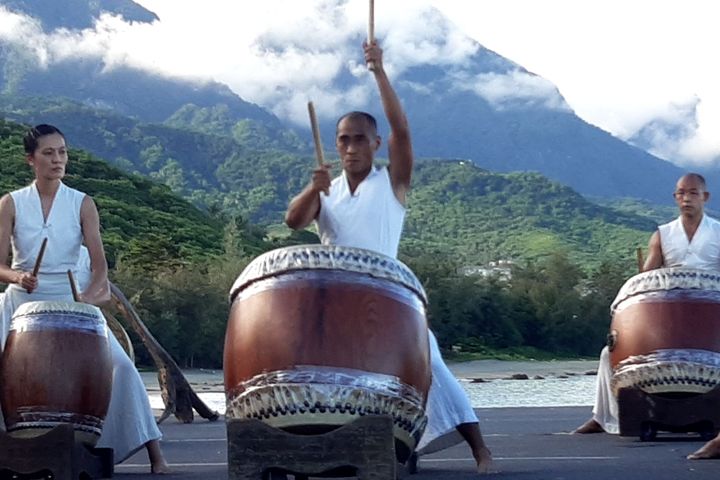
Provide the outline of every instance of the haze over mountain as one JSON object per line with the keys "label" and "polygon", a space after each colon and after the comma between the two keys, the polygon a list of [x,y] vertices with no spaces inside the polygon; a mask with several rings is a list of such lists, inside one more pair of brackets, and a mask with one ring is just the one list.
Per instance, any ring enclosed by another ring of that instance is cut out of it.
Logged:
{"label": "haze over mountain", "polygon": [[[465,37],[436,10],[427,10],[407,22],[425,22],[428,26],[425,38],[403,36],[403,32],[385,32],[386,65],[410,118],[416,156],[471,160],[481,167],[500,172],[537,171],[586,195],[602,197],[634,197],[667,204],[670,199],[668,192],[682,170],[612,136],[576,117],[554,85]],[[78,31],[104,12],[119,14],[126,21],[143,22],[163,21],[131,1],[99,2],[72,0],[45,1],[28,0],[0,2],[9,11],[32,15],[35,20],[0,37],[0,89],[13,98],[24,95],[72,98],[89,106],[109,109],[148,123],[168,122],[174,127],[199,128],[201,118],[221,111],[223,128],[248,120],[278,137],[287,136],[286,128],[300,129],[301,137],[308,138],[300,114],[309,96],[316,98],[325,145],[332,145],[336,110],[364,109],[381,119],[381,133],[387,133],[373,80],[362,63],[359,47],[363,34],[344,17],[336,2],[327,2],[328,22],[338,24],[331,39],[320,45],[314,40],[300,42],[295,31],[267,32],[257,38],[256,47],[264,57],[280,60],[291,57],[308,62],[305,70],[318,66],[317,57],[324,58],[324,68],[334,71],[328,83],[312,85],[288,72],[282,85],[265,85],[262,107],[242,99],[226,86],[215,82],[200,83],[162,76],[146,67],[141,68],[100,45],[87,46],[96,33],[91,29]],[[104,17],[97,27],[106,34],[118,20]],[[80,13],[76,16],[53,17],[54,9]],[[34,50],[24,48],[30,38],[38,44]],[[214,135],[232,135],[229,130],[214,129]],[[69,30],[52,30],[60,26]]]}

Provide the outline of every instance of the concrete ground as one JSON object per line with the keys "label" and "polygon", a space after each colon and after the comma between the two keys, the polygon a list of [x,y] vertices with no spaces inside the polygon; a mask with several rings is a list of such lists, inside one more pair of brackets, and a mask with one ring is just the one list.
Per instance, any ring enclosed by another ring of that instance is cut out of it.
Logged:
{"label": "concrete ground", "polygon": [[[566,434],[588,418],[590,407],[547,407],[543,408],[511,408],[477,409],[482,429],[495,460],[494,471],[488,478],[546,480],[604,480],[618,478],[634,480],[716,479],[720,474],[720,460],[690,461],[684,457],[704,444],[697,435],[659,434],[655,442],[641,442],[635,438],[614,436],[605,434],[573,435]],[[173,470],[173,474],[162,476],[163,480],[198,479],[227,479],[227,456],[224,421],[211,423],[200,419],[189,425],[178,424],[173,418],[160,425],[165,435],[162,443],[165,454]],[[462,444],[420,459],[418,474],[411,476],[409,480],[463,480],[477,477],[470,452],[466,444]],[[113,478],[129,480],[158,479],[149,473],[147,456],[144,450],[117,467]]]}

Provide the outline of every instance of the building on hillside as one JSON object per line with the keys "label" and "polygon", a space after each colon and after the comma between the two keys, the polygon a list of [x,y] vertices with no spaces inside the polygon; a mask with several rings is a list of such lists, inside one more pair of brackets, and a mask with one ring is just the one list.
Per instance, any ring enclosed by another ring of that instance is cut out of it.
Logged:
{"label": "building on hillside", "polygon": [[506,282],[511,280],[512,276],[511,268],[514,262],[511,260],[500,260],[496,261],[492,261],[485,265],[469,265],[458,268],[458,273],[467,276],[480,276],[484,278],[495,278]]}

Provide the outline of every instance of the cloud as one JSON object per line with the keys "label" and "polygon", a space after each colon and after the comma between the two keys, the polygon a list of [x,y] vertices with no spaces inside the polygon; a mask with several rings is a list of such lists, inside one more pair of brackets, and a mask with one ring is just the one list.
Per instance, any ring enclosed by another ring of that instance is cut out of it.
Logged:
{"label": "cloud", "polygon": [[522,106],[540,105],[550,109],[565,110],[570,110],[570,108],[559,93],[554,85],[541,77],[516,69],[504,74],[492,73],[483,73],[471,78],[465,74],[458,75],[454,83],[456,88],[473,91],[497,108],[508,108]]}
{"label": "cloud", "polygon": [[[396,80],[406,70],[423,64],[444,67],[458,88],[467,88],[500,108],[526,104],[540,104],[553,108],[571,108],[581,117],[623,139],[639,138],[642,131],[648,149],[674,162],[714,162],[720,154],[720,95],[720,70],[715,68],[714,49],[720,38],[706,0],[688,0],[683,5],[667,0],[572,2],[561,0],[490,0],[472,3],[465,0],[397,0],[376,3],[376,33],[386,53],[386,70]],[[241,97],[269,109],[282,118],[305,125],[307,100],[312,98],[321,117],[334,116],[365,101],[376,89],[363,64],[360,43],[367,31],[367,0],[265,0],[258,2],[223,0],[184,1],[170,0],[138,0],[143,6],[157,13],[161,21],[129,24],[114,15],[103,15],[92,29],[43,33],[38,22],[0,7],[0,40],[21,46],[26,57],[35,59],[39,65],[86,57],[99,59],[107,70],[124,65],[201,82],[213,80],[225,83]],[[459,75],[480,49],[475,40],[524,67],[504,74]],[[686,111],[677,107],[690,104],[698,98],[690,127],[680,136],[670,134],[676,126],[690,125]],[[342,90],[332,85],[339,77],[348,80]],[[429,87],[415,84],[416,91]]]}
{"label": "cloud", "polygon": [[632,143],[648,151],[661,158],[681,163],[683,159],[680,153],[683,144],[695,135],[699,126],[697,119],[697,107],[700,102],[697,97],[688,102],[672,104],[664,111],[657,113],[650,121],[646,121],[638,131],[628,140]]}

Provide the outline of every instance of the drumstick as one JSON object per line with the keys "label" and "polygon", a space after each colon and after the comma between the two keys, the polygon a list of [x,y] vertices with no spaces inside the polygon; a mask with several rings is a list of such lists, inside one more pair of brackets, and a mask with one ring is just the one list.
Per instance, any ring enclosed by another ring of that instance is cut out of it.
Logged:
{"label": "drumstick", "polygon": [[316,155],[318,166],[322,168],[324,165],[324,156],[323,151],[318,124],[316,116],[314,107],[312,101],[308,101],[308,109],[311,125],[314,141],[315,145]]}
{"label": "drumstick", "polygon": [[39,271],[41,264],[45,251],[48,239],[47,237],[42,240],[41,246],[32,271],[32,276],[36,277]]}
{"label": "drumstick", "polygon": [[67,273],[72,293],[73,299],[76,302],[80,302],[76,284],[74,278],[73,274],[71,270],[67,270]]}
{"label": "drumstick", "polygon": [[[367,39],[367,44],[370,45],[375,41],[374,28],[374,0],[369,0],[369,14],[368,18]],[[374,71],[375,66],[374,62],[370,61],[366,65],[369,71]]]}
{"label": "drumstick", "polygon": [[48,240],[47,236],[42,242],[32,273],[33,276],[37,276],[45,251]]}

